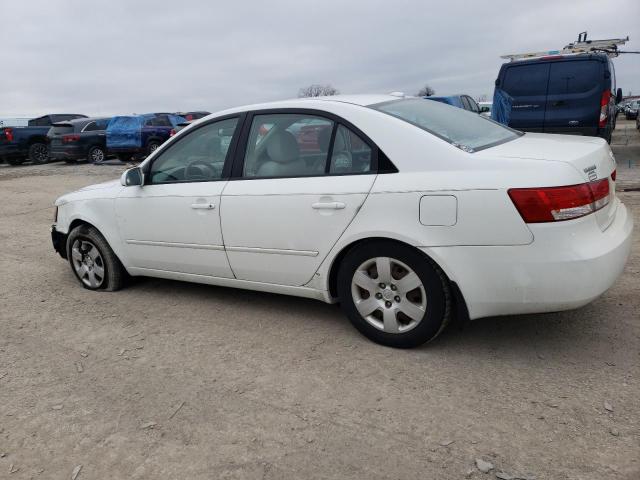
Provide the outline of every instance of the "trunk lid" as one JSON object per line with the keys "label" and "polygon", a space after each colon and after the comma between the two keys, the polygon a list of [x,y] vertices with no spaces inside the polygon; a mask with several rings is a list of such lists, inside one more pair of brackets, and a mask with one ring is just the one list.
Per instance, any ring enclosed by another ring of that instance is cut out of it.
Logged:
{"label": "trunk lid", "polygon": [[[615,158],[609,146],[604,139],[593,137],[578,137],[574,136],[531,133],[527,133],[517,139],[486,150],[484,151],[493,157],[514,158],[533,160],[556,161],[571,164],[579,173],[585,183],[608,178],[610,190],[609,197],[609,203],[595,213],[598,224],[603,231],[613,222],[616,209],[615,183],[610,176],[616,168]],[[531,185],[535,187],[553,186],[555,185]],[[545,168],[543,163],[540,168]]]}

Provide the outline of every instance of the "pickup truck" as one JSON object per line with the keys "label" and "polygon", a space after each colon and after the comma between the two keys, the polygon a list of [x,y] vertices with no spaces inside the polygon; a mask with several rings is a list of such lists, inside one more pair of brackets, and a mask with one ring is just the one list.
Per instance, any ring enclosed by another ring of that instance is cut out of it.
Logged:
{"label": "pickup truck", "polygon": [[0,128],[0,159],[4,160],[11,165],[19,165],[29,160],[33,163],[46,163],[49,159],[49,155],[47,143],[47,134],[53,123],[70,120],[78,118],[86,118],[86,115],[76,114],[51,114],[29,120],[27,126],[22,126],[6,127]]}

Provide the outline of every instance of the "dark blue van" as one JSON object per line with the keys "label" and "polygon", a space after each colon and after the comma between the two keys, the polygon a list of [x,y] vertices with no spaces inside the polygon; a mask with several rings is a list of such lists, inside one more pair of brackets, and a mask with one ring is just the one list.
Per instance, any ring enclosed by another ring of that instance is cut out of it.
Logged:
{"label": "dark blue van", "polygon": [[511,96],[511,108],[508,125],[513,128],[524,131],[597,136],[605,139],[610,143],[612,131],[615,127],[616,105],[622,98],[622,91],[616,88],[614,65],[606,54],[595,53],[574,55],[555,55],[526,60],[513,61],[502,65],[495,86]]}

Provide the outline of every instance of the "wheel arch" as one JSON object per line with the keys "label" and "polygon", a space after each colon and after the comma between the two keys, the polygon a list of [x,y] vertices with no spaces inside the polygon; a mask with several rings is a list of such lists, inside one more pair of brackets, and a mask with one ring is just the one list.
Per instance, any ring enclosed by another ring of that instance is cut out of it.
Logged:
{"label": "wheel arch", "polygon": [[125,253],[121,248],[121,246],[115,237],[113,232],[110,232],[108,226],[105,228],[100,228],[97,223],[83,216],[73,216],[71,221],[68,226],[67,231],[64,235],[65,249],[66,251],[66,242],[69,235],[72,231],[75,228],[82,225],[86,225],[93,228],[101,234],[121,264],[126,270],[126,258]]}
{"label": "wheel arch", "polygon": [[430,255],[423,250],[405,241],[390,237],[373,236],[357,239],[343,246],[333,258],[327,274],[327,285],[330,298],[337,298],[337,278],[340,265],[342,261],[348,254],[352,250],[368,243],[377,242],[393,242],[413,249],[419,252],[430,262],[435,266],[442,271],[449,285],[453,299],[453,314],[456,323],[463,324],[469,321],[469,315],[468,310],[464,296],[457,283],[447,271],[447,268],[440,259],[436,259],[433,255]]}

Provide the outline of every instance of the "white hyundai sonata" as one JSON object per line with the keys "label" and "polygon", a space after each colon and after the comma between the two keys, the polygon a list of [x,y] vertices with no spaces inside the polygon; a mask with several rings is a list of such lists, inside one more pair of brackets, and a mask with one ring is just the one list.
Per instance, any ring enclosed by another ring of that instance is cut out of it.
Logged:
{"label": "white hyundai sonata", "polygon": [[473,319],[490,316],[566,310],[586,305],[607,290],[621,273],[630,251],[633,220],[615,194],[615,160],[607,142],[598,138],[522,133],[505,127],[475,113],[418,98],[386,95],[367,95],[294,100],[236,108],[213,114],[190,125],[117,181],[91,186],[58,198],[52,236],[55,249],[70,262],[72,272],[86,289],[117,290],[127,275],[157,277],[301,296],[339,303],[354,326],[373,341],[396,347],[413,347],[435,338],[455,315]]}

